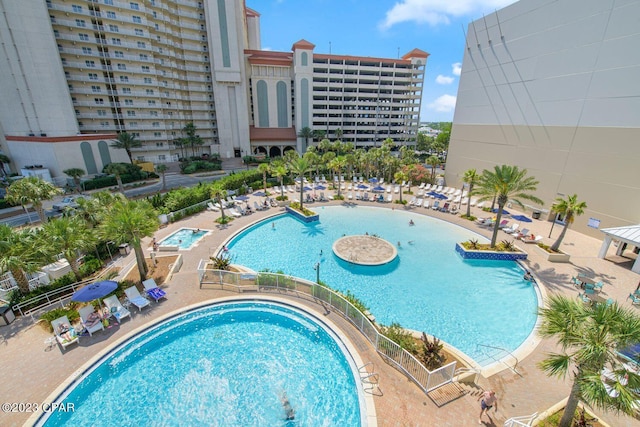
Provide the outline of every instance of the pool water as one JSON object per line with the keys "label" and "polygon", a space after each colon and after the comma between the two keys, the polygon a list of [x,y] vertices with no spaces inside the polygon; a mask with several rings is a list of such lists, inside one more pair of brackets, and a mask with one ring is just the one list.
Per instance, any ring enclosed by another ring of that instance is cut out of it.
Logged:
{"label": "pool water", "polygon": [[[316,277],[315,264],[320,262],[320,279],[331,287],[343,292],[349,290],[369,307],[377,322],[387,325],[397,322],[404,327],[436,336],[472,357],[481,365],[488,365],[499,351],[490,347],[499,347],[511,352],[521,345],[532,331],[536,321],[537,299],[534,286],[523,279],[523,271],[517,263],[508,261],[463,260],[455,251],[455,243],[474,238],[484,242],[484,237],[456,225],[430,217],[406,211],[357,206],[308,206],[320,214],[320,222],[305,224],[289,215],[283,215],[262,222],[242,232],[227,245],[233,263],[245,265],[257,271],[281,272],[314,281]],[[339,259],[332,252],[332,243],[343,235],[374,234],[396,245],[400,243],[396,260],[381,266],[358,266]],[[409,220],[413,220],[416,226],[409,226]]]}
{"label": "pool water", "polygon": [[195,244],[210,231],[208,230],[203,230],[187,228],[182,228],[178,230],[159,242],[160,245],[171,246],[177,246],[181,249],[186,250],[191,248]]}
{"label": "pool water", "polygon": [[[359,426],[366,422],[366,416],[361,415],[360,395],[354,377],[354,369],[339,339],[309,316],[296,309],[275,303],[251,302],[232,302],[207,307],[168,320],[138,336],[108,356],[85,377],[64,399],[64,403],[75,403],[75,413],[54,412],[44,425],[85,425],[100,426],[146,425],[271,426]],[[287,421],[282,399],[284,392],[295,414],[294,422]]]}

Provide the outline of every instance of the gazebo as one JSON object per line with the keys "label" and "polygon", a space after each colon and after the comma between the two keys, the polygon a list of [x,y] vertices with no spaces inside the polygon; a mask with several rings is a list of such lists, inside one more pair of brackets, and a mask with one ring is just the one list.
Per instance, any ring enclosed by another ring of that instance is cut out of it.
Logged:
{"label": "gazebo", "polygon": [[[611,243],[613,240],[620,242],[615,255],[621,255],[624,249],[625,244],[633,246],[640,247],[640,225],[635,225],[633,226],[627,226],[603,229],[601,230],[605,235],[604,240],[599,252],[598,257],[604,259]],[[632,267],[632,272],[640,273],[640,256],[638,256]]]}

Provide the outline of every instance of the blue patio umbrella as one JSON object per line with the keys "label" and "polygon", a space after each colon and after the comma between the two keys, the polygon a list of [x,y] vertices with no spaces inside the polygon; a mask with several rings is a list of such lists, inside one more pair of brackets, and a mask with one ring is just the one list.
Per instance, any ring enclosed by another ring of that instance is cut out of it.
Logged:
{"label": "blue patio umbrella", "polygon": [[[505,215],[510,215],[510,212],[506,210],[503,209],[502,213]],[[496,213],[498,212],[498,208],[494,208],[492,211],[492,213]]]}
{"label": "blue patio umbrella", "polygon": [[532,219],[524,215],[514,215],[511,217],[514,221],[515,220],[522,222],[532,222]]}
{"label": "blue patio umbrella", "polygon": [[447,199],[448,197],[448,196],[443,194],[437,193],[435,193],[434,196],[434,198],[439,199]]}
{"label": "blue patio umbrella", "polygon": [[369,187],[367,185],[363,184],[360,184],[356,187],[359,189],[368,189]]}
{"label": "blue patio umbrella", "polygon": [[375,178],[370,178],[368,181],[371,183],[377,183],[378,181],[378,179],[374,177]]}
{"label": "blue patio umbrella", "polygon": [[304,191],[311,191],[312,189],[311,187],[305,186],[303,188]]}
{"label": "blue patio umbrella", "polygon": [[372,191],[377,192],[384,192],[385,190],[385,188],[381,186],[377,186],[373,188]]}
{"label": "blue patio umbrella", "polygon": [[260,197],[265,197],[266,195],[265,193],[261,191],[258,191],[252,194],[255,196]]}
{"label": "blue patio umbrella", "polygon": [[79,290],[75,292],[72,296],[72,301],[81,302],[89,302],[94,300],[105,296],[114,291],[117,287],[118,283],[114,281],[104,280],[106,281],[101,281],[85,286]]}
{"label": "blue patio umbrella", "polygon": [[317,185],[315,188],[315,189],[320,190],[325,190],[326,188],[325,186],[321,185]]}
{"label": "blue patio umbrella", "polygon": [[240,195],[242,196],[238,196],[237,195],[236,200],[245,201],[249,200],[249,197],[245,195]]}

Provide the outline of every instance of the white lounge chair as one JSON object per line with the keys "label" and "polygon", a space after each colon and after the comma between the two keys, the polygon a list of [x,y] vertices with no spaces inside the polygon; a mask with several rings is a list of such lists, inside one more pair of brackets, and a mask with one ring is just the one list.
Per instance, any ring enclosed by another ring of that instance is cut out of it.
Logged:
{"label": "white lounge chair", "polygon": [[142,282],[146,293],[149,297],[153,298],[157,303],[160,299],[165,298],[166,300],[166,292],[158,287],[153,277]]}
{"label": "white lounge chair", "polygon": [[[69,321],[67,316],[63,316],[56,319],[51,322],[57,343],[62,347],[63,351],[71,344],[79,342],[79,337]],[[69,333],[70,339],[63,337],[63,336],[67,330]],[[61,330],[61,324],[64,327]]]}
{"label": "white lounge chair", "polygon": [[543,237],[544,236],[538,235],[533,238],[531,238],[534,235],[529,236],[524,236],[519,239],[525,243],[536,243],[536,244],[542,241]]}
{"label": "white lounge chair", "polygon": [[529,234],[529,230],[528,228],[524,228],[524,229],[515,232],[511,234],[514,237],[518,239],[519,239],[524,236],[528,236]]}
{"label": "white lounge chair", "polygon": [[393,197],[390,193],[387,197],[387,202],[390,203],[393,201]]}
{"label": "white lounge chair", "polygon": [[427,209],[430,207],[430,202],[427,198],[424,202],[424,208]]}
{"label": "white lounge chair", "polygon": [[219,207],[218,209],[212,202],[208,202],[207,205],[207,210],[213,211],[215,212],[219,211]]}
{"label": "white lounge chair", "polygon": [[130,317],[130,311],[123,306],[115,295],[113,295],[104,299],[103,302],[109,313],[109,315],[113,316],[119,323],[126,317]]}
{"label": "white lounge chair", "polygon": [[150,301],[141,295],[136,287],[132,285],[132,287],[125,289],[125,293],[129,302],[137,307],[141,311],[145,307],[150,305]]}
{"label": "white lounge chair", "polygon": [[396,186],[394,190],[395,195],[396,194],[399,194],[400,188],[400,186]]}
{"label": "white lounge chair", "polygon": [[96,312],[95,308],[91,305],[88,305],[78,310],[80,317],[81,323],[90,336],[95,332],[102,330],[104,330],[104,326],[100,317],[93,321],[88,320],[91,314]]}
{"label": "white lounge chair", "polygon": [[510,227],[506,227],[501,230],[505,232],[511,234],[515,233],[519,228],[519,223],[515,223]]}

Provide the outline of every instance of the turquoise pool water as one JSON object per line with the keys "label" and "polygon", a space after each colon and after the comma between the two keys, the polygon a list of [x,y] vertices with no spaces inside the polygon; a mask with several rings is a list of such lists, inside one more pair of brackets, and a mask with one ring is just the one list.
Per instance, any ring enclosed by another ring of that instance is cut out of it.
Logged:
{"label": "turquoise pool water", "polygon": [[[320,222],[304,224],[287,214],[262,222],[242,232],[227,245],[233,263],[245,265],[255,270],[280,271],[310,280],[316,281],[315,263],[320,261],[320,279],[339,291],[351,291],[367,305],[380,323],[387,325],[397,321],[404,327],[434,335],[461,350],[483,365],[491,363],[490,356],[497,352],[485,346],[501,347],[511,352],[522,344],[533,329],[536,321],[537,298],[533,285],[523,280],[523,270],[513,261],[464,261],[455,251],[455,243],[473,238],[484,240],[482,236],[447,222],[402,210],[392,210],[358,206],[354,207],[339,206],[321,207],[310,206],[320,214]],[[332,252],[332,243],[344,234],[375,234],[394,244],[400,243],[397,259],[383,266],[357,266],[339,259]],[[408,225],[411,218],[416,226]]]}
{"label": "turquoise pool water", "polygon": [[209,230],[203,230],[187,228],[182,228],[178,230],[159,242],[160,245],[177,246],[181,249],[185,250],[189,249],[208,233]]}
{"label": "turquoise pool water", "polygon": [[[134,338],[107,357],[81,380],[64,398],[64,403],[75,403],[75,413],[53,413],[44,425],[139,426],[161,425],[166,426],[360,426],[366,417],[361,415],[362,405],[354,377],[352,366],[337,338],[313,319],[299,310],[276,303],[235,302],[214,305],[172,318]],[[281,399],[284,392],[295,413],[294,421],[286,421],[285,410]]]}

